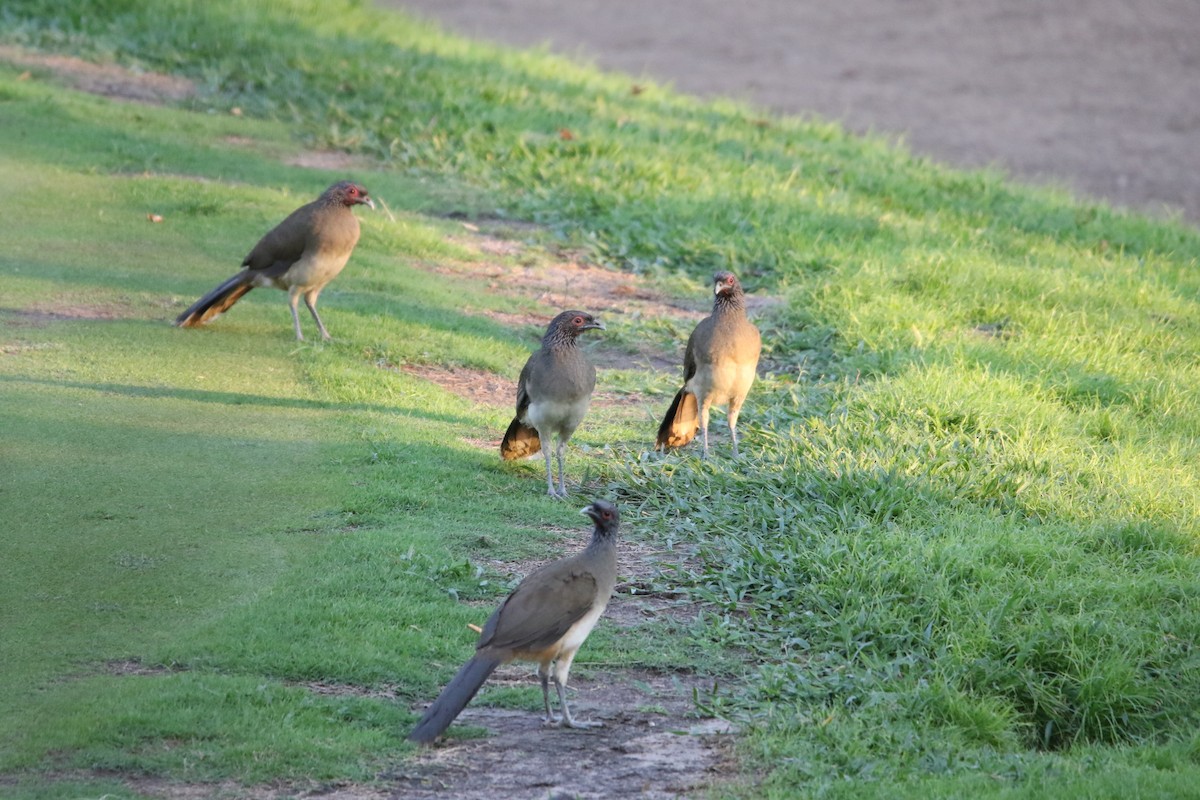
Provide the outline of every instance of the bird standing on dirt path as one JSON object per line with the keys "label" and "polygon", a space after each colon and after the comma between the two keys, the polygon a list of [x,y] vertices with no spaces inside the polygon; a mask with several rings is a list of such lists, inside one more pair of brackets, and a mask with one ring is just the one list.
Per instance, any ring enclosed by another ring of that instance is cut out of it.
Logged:
{"label": "bird standing on dirt path", "polygon": [[360,237],[360,225],[350,208],[361,203],[374,209],[374,204],[365,187],[349,181],[341,181],[330,186],[315,200],[294,211],[260,240],[242,262],[242,270],[204,296],[180,315],[174,323],[180,327],[195,327],[224,312],[252,288],[270,286],[287,291],[296,338],[303,340],[297,309],[298,301],[302,296],[318,327],[323,340],[329,340],[330,336],[318,314],[316,304],[320,292],[345,266]]}
{"label": "bird standing on dirt path", "polygon": [[[498,666],[516,659],[537,662],[548,725],[572,728],[600,727],[603,723],[575,720],[570,713],[565,690],[573,658],[605,610],[616,582],[619,512],[613,504],[599,499],[580,511],[595,521],[592,539],[584,552],[545,565],[527,576],[488,619],[478,641],[475,655],[467,662],[433,702],[408,737],[412,741],[429,744],[449,726]],[[562,713],[558,717],[551,712],[548,684],[553,679]]]}
{"label": "bird standing on dirt path", "polygon": [[[587,312],[573,310],[562,312],[551,321],[543,338],[541,349],[530,356],[519,375],[515,416],[505,434],[500,447],[502,459],[513,460],[544,452],[549,496],[565,498],[564,453],[566,444],[586,413],[595,384],[597,370],[584,357],[577,344],[578,334],[591,329],[605,330],[604,325]],[[556,489],[551,468],[550,445],[557,435],[558,488]]]}
{"label": "bird standing on dirt path", "polygon": [[709,412],[712,405],[726,405],[734,457],[738,455],[737,421],[741,408],[754,380],[761,347],[759,330],[746,318],[744,293],[738,280],[731,272],[721,271],[714,275],[714,312],[698,323],[688,340],[684,361],[684,385],[676,395],[661,424],[656,438],[656,449],[682,447],[693,439],[698,428],[702,431],[703,455],[707,458]]}

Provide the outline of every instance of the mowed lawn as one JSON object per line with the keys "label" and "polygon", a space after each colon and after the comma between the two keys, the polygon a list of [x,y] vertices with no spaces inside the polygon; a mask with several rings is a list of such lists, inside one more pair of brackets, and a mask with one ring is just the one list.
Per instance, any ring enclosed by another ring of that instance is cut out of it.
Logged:
{"label": "mowed lawn", "polygon": [[[569,476],[623,505],[633,541],[681,555],[655,586],[700,603],[695,625],[598,629],[589,659],[717,677],[731,687],[703,707],[737,722],[736,770],[715,794],[750,797],[1183,797],[1200,780],[1200,586],[1198,472],[1200,449],[1200,235],[1180,222],[1151,220],[981,172],[961,173],[828,124],[773,117],[733,103],[703,103],[542,54],[482,46],[356,3],[56,3],[19,0],[5,7],[1,37],[24,61],[0,64],[0,629],[0,793],[21,797],[138,796],[132,776],[206,785],[374,784],[409,759],[410,706],[433,695],[464,655],[461,631],[512,584],[496,562],[541,562],[580,535],[579,504],[546,499],[539,464],[506,469],[492,449],[512,410],[456,394],[402,368],[413,365],[514,378],[539,333],[522,315],[551,316],[543,300],[479,280],[461,223],[507,225],[522,269],[564,255],[624,270],[684,307],[701,308],[714,269],[733,269],[750,291],[765,347],[760,380],[742,416],[743,457],[732,460],[721,414],[714,415],[714,457],[648,454],[655,425],[679,378],[641,356],[679,353],[693,317],[610,314],[600,383],[631,401],[594,409],[569,456]],[[364,234],[350,265],[321,297],[334,342],[294,341],[283,293],[260,289],[204,330],[173,329],[173,316],[231,272],[263,231],[339,177],[360,179],[387,209],[359,212]],[[33,56],[58,53],[191,80],[190,96],[152,105],[76,92]],[[526,709],[538,703],[533,687],[480,698]],[[309,690],[316,682],[359,689],[328,696]]]}

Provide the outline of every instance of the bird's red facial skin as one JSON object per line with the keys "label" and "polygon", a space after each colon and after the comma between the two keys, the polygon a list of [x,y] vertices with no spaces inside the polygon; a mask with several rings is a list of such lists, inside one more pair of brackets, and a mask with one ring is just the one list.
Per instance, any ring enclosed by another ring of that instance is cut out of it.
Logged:
{"label": "bird's red facial skin", "polygon": [[345,188],[343,201],[345,205],[350,206],[357,204],[369,204],[367,197],[367,192],[356,184],[350,184]]}

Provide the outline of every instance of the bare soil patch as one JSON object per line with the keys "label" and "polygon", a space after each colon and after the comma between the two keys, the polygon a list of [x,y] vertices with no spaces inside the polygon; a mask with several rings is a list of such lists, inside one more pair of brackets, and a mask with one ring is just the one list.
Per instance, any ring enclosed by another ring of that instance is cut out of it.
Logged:
{"label": "bare soil patch", "polygon": [[[543,726],[540,712],[468,707],[456,723],[482,726],[490,735],[484,739],[457,740],[425,750],[401,770],[389,776],[399,787],[394,797],[492,800],[499,795],[508,798],[667,798],[693,796],[717,779],[732,729],[724,721],[698,718],[694,710],[693,689],[703,696],[712,690],[711,683],[687,675],[665,675],[635,670],[599,673],[572,679],[572,710],[575,717],[603,722],[605,727],[587,730],[567,730]],[[490,679],[492,685],[537,683],[527,668],[505,667]]]}
{"label": "bare soil patch", "polygon": [[666,295],[641,276],[590,263],[579,253],[567,250],[547,254],[531,253],[529,245],[504,235],[513,224],[506,221],[492,227],[464,223],[465,235],[449,238],[453,242],[484,257],[477,261],[428,265],[434,272],[471,277],[495,293],[535,300],[555,311],[546,315],[487,313],[489,317],[511,324],[545,325],[557,311],[578,308],[598,315],[623,316],[674,317],[698,321],[710,311],[711,302],[685,302]]}
{"label": "bare soil patch", "polygon": [[302,152],[284,159],[284,163],[291,166],[332,171],[342,171],[365,168],[366,164],[362,158],[340,151],[317,150]]}
{"label": "bare soil patch", "polygon": [[41,327],[63,321],[89,321],[121,319],[133,316],[132,310],[124,306],[109,304],[83,304],[68,302],[54,304],[44,303],[28,308],[0,308],[0,317],[4,318],[5,324],[17,327]]}
{"label": "bare soil patch", "polygon": [[79,90],[108,97],[145,103],[175,102],[186,99],[195,94],[193,82],[180,77],[151,72],[139,72],[114,64],[97,64],[71,56],[39,53],[12,46],[0,46],[0,60],[32,70],[47,70],[62,78],[71,86]]}
{"label": "bare soil patch", "polygon": [[112,675],[125,677],[134,676],[152,676],[169,674],[173,671],[163,665],[149,665],[135,659],[119,660],[110,661],[105,664],[106,672]]}
{"label": "bare soil patch", "polygon": [[408,374],[434,383],[458,396],[486,406],[505,407],[514,406],[516,394],[516,382],[488,371],[460,366],[448,366],[429,364],[405,364],[397,369]]}
{"label": "bare soil patch", "polygon": [[[123,780],[130,789],[142,796],[172,800],[294,800],[300,798],[319,798],[323,800],[387,800],[395,795],[383,787],[349,783],[335,783],[284,784],[248,787],[229,781],[214,783],[185,783],[147,776],[140,776]],[[69,776],[81,779],[99,777],[91,775]]]}
{"label": "bare soil patch", "polygon": [[[157,104],[186,100],[196,94],[196,87],[189,79],[155,72],[136,71],[119,65],[94,63],[72,56],[42,53],[13,46],[0,45],[0,60],[30,70],[22,75],[22,79],[33,79],[35,70],[49,72],[73,88],[112,99]],[[364,168],[367,164],[361,157],[341,151],[309,150],[290,155],[282,160],[289,166],[332,171],[341,171]],[[255,141],[245,137],[229,136],[224,140],[232,146],[253,146]],[[230,113],[240,116],[242,111],[235,107]]]}

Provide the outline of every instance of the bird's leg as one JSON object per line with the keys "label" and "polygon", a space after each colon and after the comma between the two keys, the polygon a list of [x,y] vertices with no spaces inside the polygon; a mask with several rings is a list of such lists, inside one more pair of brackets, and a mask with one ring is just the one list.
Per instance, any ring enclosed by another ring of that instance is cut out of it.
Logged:
{"label": "bird's leg", "polygon": [[548,490],[549,497],[558,498],[554,481],[551,459],[550,443],[547,439],[543,444],[542,450],[543,452],[546,470]]}
{"label": "bird's leg", "polygon": [[558,468],[559,486],[559,496],[565,500],[568,495],[565,487],[564,458],[566,443],[565,439],[560,436],[557,443],[556,454]]}
{"label": "bird's leg", "polygon": [[553,676],[562,712],[561,719],[557,724],[561,727],[580,729],[603,727],[604,723],[600,721],[587,721],[574,719],[570,713],[565,690],[566,678],[565,674],[560,677],[560,673],[565,672],[560,665],[557,665]]}
{"label": "bird's leg", "polygon": [[538,673],[543,694],[545,713],[544,723],[548,725],[557,724],[561,721],[561,716],[554,714],[551,708],[549,694],[549,685],[550,673],[549,662],[543,664],[539,664]]}
{"label": "bird's leg", "polygon": [[739,454],[737,430],[736,426],[739,414],[739,411],[731,406],[728,415],[728,423],[731,436],[733,457],[737,458]]}
{"label": "bird's leg", "polygon": [[319,290],[314,290],[304,293],[304,299],[305,303],[316,323],[323,339],[327,341],[331,339],[331,337],[318,314],[316,306]]}
{"label": "bird's leg", "polygon": [[304,339],[302,332],[298,315],[298,303],[300,295],[300,291],[298,287],[291,287],[288,291],[289,306],[294,325],[294,329],[297,340],[303,341]]}
{"label": "bird's leg", "polygon": [[701,404],[700,412],[700,416],[702,440],[702,458],[707,458],[709,450],[708,443],[708,436],[709,416],[710,408],[707,402]]}
{"label": "bird's leg", "polygon": [[604,722],[576,720],[571,716],[566,696],[566,686],[572,661],[574,657],[574,652],[561,653],[555,663],[552,676],[556,689],[562,714],[556,722],[560,727],[580,729],[603,727]]}

